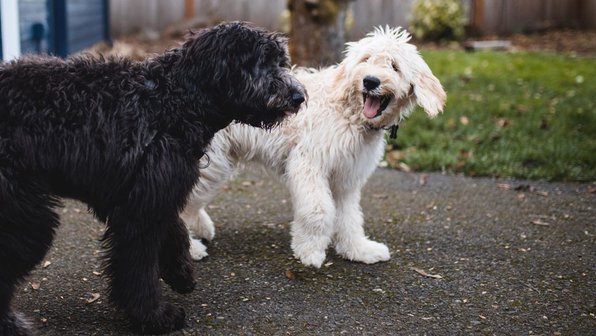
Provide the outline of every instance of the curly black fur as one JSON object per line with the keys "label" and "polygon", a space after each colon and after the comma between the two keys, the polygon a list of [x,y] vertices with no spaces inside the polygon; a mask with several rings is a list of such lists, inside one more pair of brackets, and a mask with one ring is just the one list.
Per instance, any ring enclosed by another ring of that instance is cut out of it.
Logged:
{"label": "curly black fur", "polygon": [[106,274],[111,279],[111,300],[129,316],[135,329],[143,333],[162,333],[182,328],[185,321],[184,311],[162,300],[159,282],[160,275],[176,292],[187,293],[194,287],[186,228],[177,216],[198,176],[197,163],[214,134],[234,120],[252,125],[268,127],[275,124],[288,112],[296,112],[304,98],[304,88],[289,74],[286,41],[276,34],[253,28],[241,23],[227,23],[197,33],[181,46],[153,59],[138,63],[125,59],[102,59],[80,56],[65,60],[48,56],[35,56],[0,64],[0,335],[29,335],[30,330],[9,306],[15,287],[43,258],[51,244],[60,219],[53,209],[60,205],[59,197],[70,197],[86,202],[97,217],[109,225],[103,241],[107,249]]}

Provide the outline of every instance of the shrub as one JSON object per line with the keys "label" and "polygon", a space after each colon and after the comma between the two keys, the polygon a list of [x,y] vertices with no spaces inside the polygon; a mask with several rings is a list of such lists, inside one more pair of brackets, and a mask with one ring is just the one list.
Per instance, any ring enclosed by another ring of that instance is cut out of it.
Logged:
{"label": "shrub", "polygon": [[463,7],[460,0],[415,0],[413,4],[410,19],[410,30],[416,38],[423,40],[435,41],[444,40],[458,40],[462,38],[464,34],[464,26],[466,22]]}

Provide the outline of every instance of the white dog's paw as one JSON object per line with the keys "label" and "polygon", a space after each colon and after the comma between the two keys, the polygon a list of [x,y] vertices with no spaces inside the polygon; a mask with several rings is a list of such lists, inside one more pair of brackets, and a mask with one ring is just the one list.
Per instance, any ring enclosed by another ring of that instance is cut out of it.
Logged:
{"label": "white dog's paw", "polygon": [[190,244],[190,254],[192,259],[196,261],[200,260],[207,256],[208,256],[207,249],[207,247],[198,239],[191,239]]}
{"label": "white dog's paw", "polygon": [[326,255],[325,251],[328,245],[328,239],[324,238],[318,238],[308,237],[304,240],[292,239],[292,249],[296,258],[300,259],[301,263],[307,266],[312,266],[317,268],[321,267],[325,259]]}
{"label": "white dog's paw", "polygon": [[196,236],[205,239],[209,241],[213,240],[215,233],[215,229],[214,224],[210,217],[204,209],[200,209],[198,215],[198,219],[197,224],[193,231]]}
{"label": "white dog's paw", "polygon": [[321,267],[324,261],[326,256],[325,252],[315,251],[312,251],[304,253],[299,253],[295,252],[294,255],[297,259],[300,259],[301,263],[305,265],[306,266],[310,266],[314,267],[319,268]]}
{"label": "white dog's paw", "polygon": [[364,238],[352,244],[341,243],[336,245],[336,250],[338,254],[349,260],[361,262],[368,264],[372,264],[381,261],[386,261],[390,259],[390,253],[388,247],[384,244]]}

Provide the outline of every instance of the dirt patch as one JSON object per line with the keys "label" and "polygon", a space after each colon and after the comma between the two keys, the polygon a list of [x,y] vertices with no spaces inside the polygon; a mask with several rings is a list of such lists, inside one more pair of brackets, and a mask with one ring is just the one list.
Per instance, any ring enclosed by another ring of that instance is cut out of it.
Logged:
{"label": "dirt patch", "polygon": [[[507,37],[501,37],[501,39],[506,39],[511,41],[515,49],[533,51],[544,51],[571,54],[575,54],[585,56],[596,56],[596,31],[560,30],[554,30],[541,33],[529,34],[517,34]],[[488,37],[485,39],[495,39],[498,37]]]}

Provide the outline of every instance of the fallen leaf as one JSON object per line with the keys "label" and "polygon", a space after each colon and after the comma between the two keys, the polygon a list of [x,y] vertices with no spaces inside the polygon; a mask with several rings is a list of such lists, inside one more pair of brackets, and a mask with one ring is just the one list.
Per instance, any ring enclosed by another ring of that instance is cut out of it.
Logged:
{"label": "fallen leaf", "polygon": [[384,199],[388,198],[388,195],[384,194],[373,194],[372,197],[376,199]]}
{"label": "fallen leaf", "polygon": [[398,169],[405,172],[410,172],[411,170],[411,168],[406,164],[402,162],[401,161],[398,165]]}
{"label": "fallen leaf", "polygon": [[398,150],[391,150],[386,155],[388,163],[396,164],[400,161],[406,158],[407,154],[406,156],[407,152],[406,151]]}
{"label": "fallen leaf", "polygon": [[465,116],[461,116],[459,119],[460,123],[463,125],[468,125],[469,123],[469,118]]}
{"label": "fallen leaf", "polygon": [[103,273],[104,272],[93,271],[92,273],[97,276],[101,276]]}
{"label": "fallen leaf", "polygon": [[441,275],[437,274],[430,274],[425,271],[425,270],[414,267],[411,268],[411,269],[419,274],[423,276],[433,278],[440,279],[444,278]]}
{"label": "fallen leaf", "polygon": [[422,187],[423,186],[427,184],[428,176],[427,174],[422,174],[421,176],[420,174],[419,183]]}
{"label": "fallen leaf", "polygon": [[503,183],[496,184],[498,185],[496,186],[500,189],[504,190],[508,190],[512,189],[512,186],[509,184]]}
{"label": "fallen leaf", "polygon": [[587,192],[592,194],[596,193],[596,187],[594,186],[590,186],[587,188]]}
{"label": "fallen leaf", "polygon": [[531,186],[526,184],[520,184],[513,188],[514,190],[519,191],[526,191],[531,190]]}
{"label": "fallen leaf", "polygon": [[90,304],[96,301],[100,298],[100,294],[98,293],[90,293],[90,298],[86,299],[86,301],[89,305]]}
{"label": "fallen leaf", "polygon": [[35,282],[31,283],[31,288],[34,290],[38,290],[40,287],[40,283],[38,282]]}
{"label": "fallen leaf", "polygon": [[537,219],[530,222],[535,225],[545,226],[549,226],[550,224],[539,219]]}
{"label": "fallen leaf", "polygon": [[512,122],[508,119],[504,118],[499,118],[497,121],[497,125],[502,128],[508,127],[511,123]]}
{"label": "fallen leaf", "polygon": [[464,159],[469,159],[473,157],[473,152],[462,149],[462,150],[459,151],[459,156]]}
{"label": "fallen leaf", "polygon": [[549,193],[548,195],[548,192],[544,191],[535,191],[535,194],[540,195],[538,196],[548,197]]}
{"label": "fallen leaf", "polygon": [[286,270],[284,274],[286,278],[288,278],[290,280],[295,280],[296,278],[296,273],[291,270]]}
{"label": "fallen leaf", "polygon": [[51,262],[49,261],[45,261],[42,266],[42,268],[47,268],[50,264],[51,266]]}

